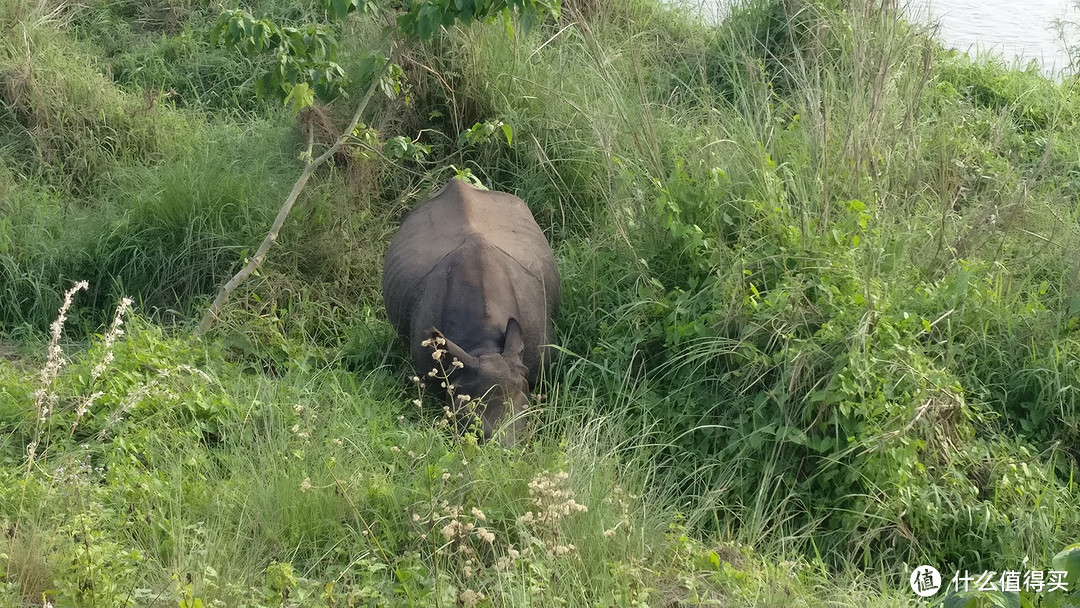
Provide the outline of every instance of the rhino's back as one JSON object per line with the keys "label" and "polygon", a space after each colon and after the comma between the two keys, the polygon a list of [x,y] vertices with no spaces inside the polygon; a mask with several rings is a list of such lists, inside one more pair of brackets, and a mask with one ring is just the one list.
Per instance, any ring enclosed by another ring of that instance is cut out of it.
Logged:
{"label": "rhino's back", "polygon": [[[435,195],[406,216],[388,248],[384,265],[383,293],[388,315],[400,334],[408,335],[411,317],[418,307],[418,299],[423,296],[425,280],[439,267],[445,271],[447,259],[477,247],[493,247],[505,254],[504,261],[513,268],[505,269],[517,281],[533,282],[541,286],[546,296],[541,306],[545,306],[548,320],[555,315],[559,299],[559,277],[550,246],[525,203],[518,197],[505,193],[477,189],[453,178]],[[434,281],[444,283],[447,277],[433,277]]]}

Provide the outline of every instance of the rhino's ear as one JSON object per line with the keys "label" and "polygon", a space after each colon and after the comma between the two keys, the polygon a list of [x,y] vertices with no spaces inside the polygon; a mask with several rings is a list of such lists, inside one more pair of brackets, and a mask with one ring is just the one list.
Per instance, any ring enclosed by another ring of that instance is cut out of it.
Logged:
{"label": "rhino's ear", "polygon": [[516,318],[511,317],[507,323],[505,334],[504,345],[502,352],[505,355],[519,361],[523,360],[524,344],[521,328]]}
{"label": "rhino's ear", "polygon": [[462,362],[465,366],[475,366],[477,361],[474,357],[470,355],[446,337],[437,328],[432,327],[430,331],[430,338],[440,349],[444,349],[451,358],[444,361],[448,372],[453,370],[449,365],[451,361],[455,358]]}

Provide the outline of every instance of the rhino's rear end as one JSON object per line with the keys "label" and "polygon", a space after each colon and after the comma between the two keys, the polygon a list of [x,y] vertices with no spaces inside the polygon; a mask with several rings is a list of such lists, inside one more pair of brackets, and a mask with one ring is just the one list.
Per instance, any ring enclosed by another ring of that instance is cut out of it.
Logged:
{"label": "rhino's rear end", "polygon": [[[550,246],[525,203],[514,195],[477,189],[453,179],[436,194],[407,215],[390,244],[384,264],[383,293],[388,316],[400,335],[409,342],[415,371],[423,377],[432,367],[431,351],[420,345],[436,328],[471,361],[480,367],[505,348],[508,327],[519,327],[524,347],[520,357],[526,382],[531,385],[542,371],[544,359],[540,346],[554,342],[553,322],[560,300],[559,276]],[[480,383],[516,383],[501,366]],[[484,385],[471,389],[484,392]]]}

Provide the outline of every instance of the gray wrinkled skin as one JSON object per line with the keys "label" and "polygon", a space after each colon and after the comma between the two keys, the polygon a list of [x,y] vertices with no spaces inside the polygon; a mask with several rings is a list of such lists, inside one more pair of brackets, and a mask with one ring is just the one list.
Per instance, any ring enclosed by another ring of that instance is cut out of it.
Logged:
{"label": "gray wrinkled skin", "polygon": [[414,370],[423,379],[438,364],[421,342],[434,337],[445,337],[449,359],[444,362],[447,371],[454,356],[465,365],[450,375],[456,394],[480,398],[480,422],[486,438],[496,436],[506,445],[514,445],[523,428],[528,393],[542,373],[550,354],[540,346],[554,343],[553,321],[560,302],[560,278],[550,246],[525,203],[514,195],[478,189],[453,178],[434,196],[408,213],[390,244],[385,257],[382,286],[384,302],[390,321],[410,346]]}

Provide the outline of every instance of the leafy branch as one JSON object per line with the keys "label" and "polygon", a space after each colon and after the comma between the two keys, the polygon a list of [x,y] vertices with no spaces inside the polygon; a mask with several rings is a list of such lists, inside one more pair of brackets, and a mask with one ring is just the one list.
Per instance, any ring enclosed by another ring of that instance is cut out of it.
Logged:
{"label": "leafy branch", "polygon": [[[328,101],[342,95],[348,84],[347,74],[336,61],[338,42],[326,26],[312,23],[302,27],[282,26],[268,19],[258,19],[242,9],[231,9],[221,14],[211,33],[211,45],[235,49],[245,56],[270,56],[270,67],[255,80],[255,92],[258,97],[276,96],[297,110],[312,105],[316,98]],[[407,38],[431,39],[441,28],[450,26],[459,21],[466,26],[476,21],[490,22],[501,15],[509,26],[515,15],[520,28],[527,30],[547,16],[558,18],[561,0],[407,0],[397,19],[397,34]],[[374,13],[380,10],[374,0],[322,0],[323,7],[332,19],[342,20],[352,13]],[[401,68],[393,66],[399,74]]]}
{"label": "leafy branch", "polygon": [[257,19],[245,11],[236,9],[223,12],[211,33],[211,45],[222,45],[235,49],[245,56],[268,55],[272,57],[271,67],[254,82],[257,97],[278,96],[298,110],[313,104],[316,96],[328,100],[340,96],[348,82],[346,73],[336,61],[338,42],[324,26],[313,24],[300,28],[280,26],[267,19]]}

